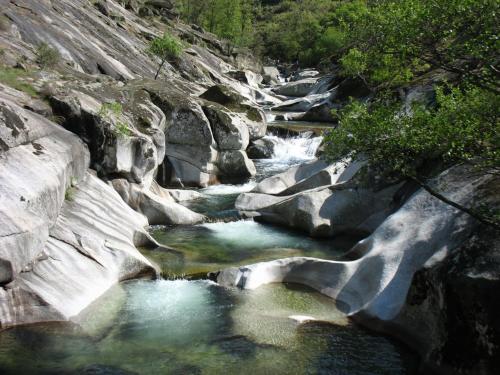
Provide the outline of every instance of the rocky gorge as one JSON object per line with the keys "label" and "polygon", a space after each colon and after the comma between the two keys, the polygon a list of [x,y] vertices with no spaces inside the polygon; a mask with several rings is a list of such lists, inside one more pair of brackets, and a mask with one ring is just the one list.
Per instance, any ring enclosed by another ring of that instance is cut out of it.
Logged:
{"label": "rocky gorge", "polygon": [[[410,181],[378,175],[363,159],[328,161],[321,153],[321,130],[334,131],[336,121],[330,110],[343,107],[353,97],[367,101],[373,93],[362,81],[309,70],[296,71],[284,80],[278,68],[263,66],[245,52],[228,54],[225,43],[203,29],[180,22],[171,1],[0,0],[0,328],[0,369],[10,373],[54,371],[59,347],[70,347],[62,373],[234,373],[242,363],[260,373],[381,373],[439,373],[492,374],[499,365],[500,340],[495,293],[498,286],[498,233]],[[475,174],[466,164],[441,167],[430,184],[451,201],[499,207],[498,176]],[[183,42],[182,57],[169,63],[155,81],[157,61],[147,53],[149,41],[167,31]],[[48,342],[47,357],[34,367],[22,363],[21,355],[34,355],[25,337]],[[408,87],[401,95],[403,103],[432,100],[431,86]],[[43,42],[57,50],[61,60],[50,69],[43,66],[36,51]],[[405,345],[359,330],[358,325],[396,338]],[[73,326],[70,330],[48,328],[48,323]],[[413,350],[421,360],[405,360]],[[361,359],[357,358],[356,345],[362,346]],[[6,77],[17,73],[15,85]]]}

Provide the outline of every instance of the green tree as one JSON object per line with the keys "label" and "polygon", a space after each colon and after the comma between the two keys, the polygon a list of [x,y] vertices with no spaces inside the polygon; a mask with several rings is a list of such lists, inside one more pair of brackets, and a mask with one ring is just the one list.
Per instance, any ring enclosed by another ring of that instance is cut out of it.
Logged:
{"label": "green tree", "polygon": [[228,53],[230,53],[235,46],[248,46],[252,44],[253,40],[253,29],[254,17],[257,7],[254,0],[208,0],[203,2],[190,0],[179,0],[177,4],[179,12],[184,20],[201,25],[207,30],[228,41]]}
{"label": "green tree", "polygon": [[457,80],[466,80],[489,90],[498,91],[498,77],[499,49],[498,26],[500,22],[500,3],[495,0],[386,0],[382,1],[370,1],[365,15],[351,23],[351,29],[346,45],[346,49],[353,48],[360,57],[356,60],[346,59],[342,62],[346,73],[351,74],[352,67],[351,62],[365,61],[366,65],[361,73],[374,86],[396,86],[410,81],[425,72],[440,69],[457,77]]}
{"label": "green tree", "polygon": [[331,160],[338,160],[347,156],[358,158],[366,158],[373,167],[397,176],[414,180],[429,192],[445,202],[465,211],[482,221],[500,227],[499,223],[470,208],[462,207],[448,200],[425,183],[428,176],[424,174],[426,161],[439,161],[444,164],[467,163],[475,167],[476,172],[500,174],[500,125],[498,109],[500,104],[499,96],[485,89],[469,86],[462,89],[457,87],[436,88],[436,105],[433,109],[416,103],[411,110],[403,110],[397,99],[384,97],[369,105],[358,102],[353,102],[338,113],[339,125],[337,129],[328,133],[325,138],[325,152]]}
{"label": "green tree", "polygon": [[160,58],[160,63],[154,78],[156,80],[160,72],[164,65],[167,61],[171,61],[179,57],[182,51],[182,44],[176,38],[166,33],[162,37],[158,37],[152,40],[149,46],[149,52],[156,56]]}

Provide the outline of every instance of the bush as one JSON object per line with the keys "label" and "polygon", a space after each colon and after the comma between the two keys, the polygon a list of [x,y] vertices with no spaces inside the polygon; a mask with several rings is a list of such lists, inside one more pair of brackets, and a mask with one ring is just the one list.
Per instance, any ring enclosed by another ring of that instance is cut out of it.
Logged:
{"label": "bush", "polygon": [[[99,115],[110,122],[113,122],[113,117],[120,117],[123,112],[123,106],[118,102],[113,102],[111,103],[105,103],[100,107]],[[115,124],[113,131],[114,131],[116,135],[121,135],[125,137],[131,136],[132,132],[126,123],[122,121],[118,120]]]}
{"label": "bush", "polygon": [[52,67],[56,65],[60,60],[60,56],[59,52],[55,49],[51,47],[46,43],[42,42],[38,47],[36,51],[37,60],[36,60],[39,65],[43,68]]}

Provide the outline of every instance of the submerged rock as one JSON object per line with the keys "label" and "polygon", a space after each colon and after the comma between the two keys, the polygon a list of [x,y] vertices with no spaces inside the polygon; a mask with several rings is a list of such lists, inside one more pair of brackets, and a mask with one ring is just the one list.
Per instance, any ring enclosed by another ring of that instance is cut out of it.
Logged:
{"label": "submerged rock", "polygon": [[252,142],[250,146],[247,150],[248,156],[252,159],[271,159],[274,154],[276,144],[275,140],[268,138],[262,138]]}

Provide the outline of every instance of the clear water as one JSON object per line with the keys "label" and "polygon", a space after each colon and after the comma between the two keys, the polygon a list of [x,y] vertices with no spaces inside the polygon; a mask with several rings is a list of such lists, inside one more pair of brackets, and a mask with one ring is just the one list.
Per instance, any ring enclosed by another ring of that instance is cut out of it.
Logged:
{"label": "clear water", "polygon": [[[223,288],[208,281],[177,280],[133,281],[114,287],[70,323],[47,323],[6,330],[0,334],[0,374],[236,374],[241,375],[280,374],[398,375],[415,373],[415,358],[400,346],[384,337],[369,333],[351,324],[337,309],[334,301],[307,288],[281,284],[264,286],[254,291],[245,291]],[[162,243],[176,250],[144,250],[144,254],[160,264],[166,276],[177,278],[183,275],[203,273],[231,266],[292,256],[308,256],[333,259],[345,252],[353,243],[352,239],[315,240],[294,232],[249,221],[221,222],[196,226],[154,227],[152,233]],[[204,198],[185,203],[194,210],[215,217],[235,217],[234,202],[239,193],[251,190],[257,181],[313,158],[321,139],[312,135],[279,141],[274,158],[256,162],[258,174],[255,180],[243,185],[221,185],[201,190]],[[297,315],[315,320],[299,324]]]}
{"label": "clear water", "polygon": [[334,259],[349,249],[355,241],[350,238],[340,238],[333,240],[322,240],[310,238],[299,233],[284,228],[266,225],[251,221],[236,221],[227,223],[221,222],[190,226],[164,227],[156,227],[150,232],[157,241],[176,250],[175,252],[160,249],[154,250],[142,250],[145,255],[155,261],[162,268],[164,277],[174,278],[181,276],[205,273],[228,267],[293,256],[307,256],[328,259]]}
{"label": "clear water", "polygon": [[[407,353],[385,338],[365,332],[351,325],[338,311],[333,301],[311,290],[284,285],[269,285],[252,292],[225,289],[206,281],[134,281],[115,287],[89,308],[79,318],[78,325],[66,324],[49,324],[11,329],[0,335],[0,373],[5,374],[267,374],[350,374],[411,374]],[[301,324],[289,317],[296,315],[308,316],[321,321]]]}

